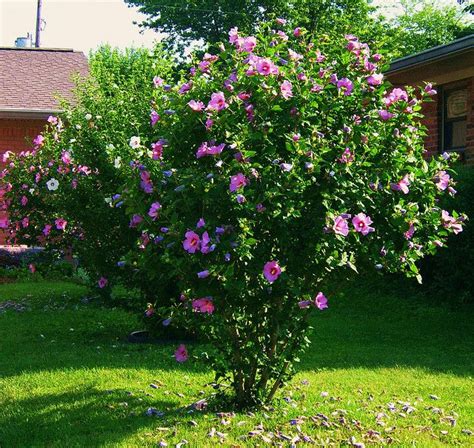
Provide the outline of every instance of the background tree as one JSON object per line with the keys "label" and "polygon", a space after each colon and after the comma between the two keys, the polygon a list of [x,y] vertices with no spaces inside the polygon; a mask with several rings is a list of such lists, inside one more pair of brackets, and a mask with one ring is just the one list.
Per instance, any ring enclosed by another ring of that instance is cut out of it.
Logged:
{"label": "background tree", "polygon": [[447,5],[437,0],[403,0],[399,2],[393,2],[394,5],[401,5],[403,12],[387,22],[391,29],[393,50],[395,56],[404,56],[422,51],[435,46],[444,44],[473,33],[474,25],[470,12],[471,8],[464,2],[458,4]]}
{"label": "background tree", "polygon": [[148,16],[139,26],[170,34],[167,43],[168,47],[182,54],[191,43],[200,41],[212,44],[226,40],[228,30],[234,26],[244,33],[252,33],[256,28],[258,22],[274,16],[278,16],[290,19],[309,30],[324,33],[336,34],[353,33],[370,42],[378,35],[380,41],[388,29],[373,13],[374,9],[367,0],[293,0],[289,1],[279,0],[195,0],[184,2],[180,0],[124,0],[130,5],[137,6],[140,12]]}
{"label": "background tree", "polygon": [[[385,1],[375,5],[371,0],[225,0],[214,1],[208,0],[196,0],[185,2],[174,0],[124,0],[129,4],[135,6],[148,17],[140,26],[166,33],[171,37],[167,40],[167,47],[182,55],[189,45],[197,42],[213,44],[226,40],[226,31],[235,26],[244,33],[252,33],[260,20],[278,16],[290,19],[309,30],[328,35],[354,34],[392,58],[410,54],[460,38],[473,32],[472,9],[470,2],[459,0],[457,4],[447,5],[437,0],[407,0],[389,2]],[[402,12],[393,18],[384,17],[385,7],[402,7]]]}

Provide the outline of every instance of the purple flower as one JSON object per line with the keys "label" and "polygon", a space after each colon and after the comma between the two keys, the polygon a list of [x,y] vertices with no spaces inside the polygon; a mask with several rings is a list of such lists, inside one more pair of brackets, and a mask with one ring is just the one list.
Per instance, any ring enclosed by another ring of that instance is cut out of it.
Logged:
{"label": "purple flower", "polygon": [[450,175],[443,170],[443,171],[438,172],[434,179],[435,182],[438,189],[442,191],[446,190],[446,188],[448,188],[450,181]]}
{"label": "purple flower", "polygon": [[179,94],[183,94],[189,91],[192,87],[192,81],[187,82],[189,83],[184,83],[180,88],[178,91]]}
{"label": "purple flower", "polygon": [[197,273],[198,278],[201,279],[207,278],[210,274],[209,270],[203,270],[205,271],[201,271]]}
{"label": "purple flower", "polygon": [[342,90],[343,91],[345,96],[347,96],[351,94],[353,89],[353,83],[347,78],[343,78],[337,81],[337,87],[340,91]]}
{"label": "purple flower", "polygon": [[214,313],[215,306],[214,306],[212,297],[203,297],[205,298],[196,299],[192,301],[192,307],[195,312],[210,314]]}
{"label": "purple flower", "polygon": [[153,203],[152,203],[150,208],[148,212],[148,216],[149,216],[154,220],[156,220],[158,217],[158,213],[162,206],[161,205],[159,202],[155,202]]}
{"label": "purple flower", "polygon": [[368,84],[372,86],[377,86],[382,84],[384,76],[382,75],[384,74],[372,74],[366,78]]}
{"label": "purple flower", "polygon": [[265,277],[269,283],[273,283],[281,274],[282,270],[277,261],[268,261],[264,266],[263,273]]}
{"label": "purple flower", "polygon": [[183,244],[183,248],[189,253],[194,253],[198,250],[200,249],[200,245],[201,243],[199,235],[192,231],[189,231],[185,233],[185,239],[182,244]]}
{"label": "purple flower", "polygon": [[375,232],[375,229],[369,225],[373,223],[370,217],[366,216],[363,212],[358,214],[352,218],[352,223],[356,231],[360,233],[365,236],[366,235],[371,232]]}
{"label": "purple flower", "polygon": [[280,89],[282,97],[286,99],[293,97],[292,88],[292,83],[286,80],[280,85]]}
{"label": "purple flower", "polygon": [[410,182],[409,175],[405,175],[398,183],[391,183],[390,185],[392,190],[397,191],[401,191],[405,194],[409,194],[409,188]]}
{"label": "purple flower", "polygon": [[348,164],[349,163],[353,162],[355,157],[353,152],[349,149],[351,148],[345,148],[341,156],[338,160],[339,162]]}
{"label": "purple flower", "polygon": [[390,119],[394,116],[394,114],[384,109],[380,110],[378,110],[378,114],[380,118],[384,121],[386,121]]}
{"label": "purple flower", "polygon": [[314,300],[314,303],[317,309],[322,310],[328,308],[327,301],[328,303],[327,299],[322,292],[319,292],[316,296]]}
{"label": "purple flower", "polygon": [[191,100],[188,102],[188,106],[194,111],[197,112],[201,112],[204,108],[204,103],[200,101]]}
{"label": "purple flower", "polygon": [[240,194],[237,194],[236,199],[236,201],[240,204],[244,203],[246,200],[245,196]]}
{"label": "purple flower", "polygon": [[130,228],[133,228],[138,226],[143,220],[142,216],[138,215],[139,214],[134,214],[131,219],[129,225]]}
{"label": "purple flower", "polygon": [[201,158],[205,156],[210,156],[217,155],[221,154],[224,148],[225,148],[225,144],[223,143],[216,145],[213,143],[209,142],[203,142],[196,152],[196,158]]}
{"label": "purple flower", "polygon": [[207,108],[208,110],[217,111],[217,112],[222,110],[228,107],[228,105],[225,100],[225,97],[223,92],[216,92],[211,95],[211,99],[208,104]]}
{"label": "purple flower", "polygon": [[176,361],[181,363],[187,361],[188,357],[188,353],[185,345],[184,344],[180,344],[174,354]]}
{"label": "purple flower", "polygon": [[151,126],[155,126],[158,121],[159,121],[160,117],[158,113],[154,110],[152,110],[150,114],[150,122]]}
{"label": "purple flower", "polygon": [[408,240],[412,238],[415,232],[415,228],[413,224],[414,223],[410,223],[409,225],[409,229],[404,233],[405,238]]}
{"label": "purple flower", "polygon": [[244,174],[242,173],[237,173],[237,174],[231,177],[230,180],[230,187],[229,187],[231,192],[234,192],[248,185],[248,181]]}
{"label": "purple flower", "polygon": [[99,288],[103,289],[104,288],[107,286],[108,282],[107,278],[103,277],[102,277],[98,280],[98,284]]}
{"label": "purple flower", "polygon": [[335,233],[343,236],[347,236],[349,232],[349,228],[348,223],[346,218],[345,218],[341,215],[339,215],[339,216],[335,218],[334,223],[332,228],[334,232]]}
{"label": "purple flower", "polygon": [[172,318],[168,318],[164,320],[163,319],[162,325],[166,327],[169,326],[172,320]]}
{"label": "purple flower", "polygon": [[204,227],[205,225],[205,220],[202,218],[200,218],[197,223],[196,226],[198,228]]}
{"label": "purple flower", "polygon": [[437,91],[434,89],[432,84],[430,83],[429,83],[425,86],[424,90],[428,95],[432,96],[437,94]]}

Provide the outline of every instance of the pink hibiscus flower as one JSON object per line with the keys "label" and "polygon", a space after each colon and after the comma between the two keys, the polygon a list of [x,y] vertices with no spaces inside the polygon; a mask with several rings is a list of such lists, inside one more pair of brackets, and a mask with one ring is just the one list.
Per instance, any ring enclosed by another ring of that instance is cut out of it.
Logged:
{"label": "pink hibiscus flower", "polygon": [[280,87],[281,94],[283,98],[288,99],[292,97],[293,97],[292,89],[292,85],[290,81],[284,80]]}
{"label": "pink hibiscus flower", "polygon": [[437,188],[442,191],[446,190],[446,188],[448,188],[450,181],[450,175],[444,171],[440,171],[434,178]]}
{"label": "pink hibiscus flower", "polygon": [[150,114],[150,122],[151,126],[155,126],[158,121],[159,121],[160,117],[158,113],[154,110],[152,110]]}
{"label": "pink hibiscus flower", "polygon": [[98,287],[102,289],[106,287],[108,283],[108,279],[104,277],[101,277],[98,281]]}
{"label": "pink hibiscus flower", "polygon": [[409,188],[410,182],[409,175],[405,175],[399,182],[395,184],[393,182],[391,185],[391,189],[395,191],[401,191],[405,194],[409,194]]}
{"label": "pink hibiscus flower", "polygon": [[238,173],[230,178],[230,192],[234,192],[248,185],[248,181],[244,174],[242,173]]}
{"label": "pink hibiscus flower", "polygon": [[148,216],[149,216],[154,220],[156,220],[158,218],[159,212],[162,206],[161,205],[159,202],[156,202],[152,203],[148,212]]}
{"label": "pink hibiscus flower", "polygon": [[273,283],[281,274],[281,268],[277,262],[275,261],[268,261],[264,266],[263,273],[265,277],[269,283]]}
{"label": "pink hibiscus flower", "polygon": [[216,111],[220,111],[228,107],[228,104],[226,103],[225,96],[223,92],[216,92],[211,95],[211,99],[208,104],[207,109],[210,110]]}
{"label": "pink hibiscus flower", "polygon": [[347,78],[343,78],[337,81],[337,86],[338,90],[343,91],[344,95],[347,96],[351,95],[353,88],[353,83]]}
{"label": "pink hibiscus flower", "polygon": [[183,242],[183,248],[189,253],[194,253],[198,250],[199,250],[201,243],[199,235],[192,231],[187,231],[185,234],[185,239]]}
{"label": "pink hibiscus flower", "polygon": [[199,299],[193,300],[192,305],[194,311],[196,312],[203,313],[212,314],[215,308],[211,297],[205,297]]}
{"label": "pink hibiscus flower", "polygon": [[62,230],[64,231],[66,227],[67,223],[67,221],[66,220],[62,218],[59,218],[55,220],[55,223],[57,230]]}
{"label": "pink hibiscus flower", "polygon": [[184,344],[180,344],[182,345],[179,345],[174,354],[176,361],[181,363],[187,361],[188,359],[188,353],[185,345]]}
{"label": "pink hibiscus flower", "polygon": [[358,215],[354,216],[352,220],[352,224],[354,225],[355,230],[365,236],[371,232],[375,232],[375,229],[369,225],[373,223],[370,217],[365,215],[364,213],[359,213]]}
{"label": "pink hibiscus flower", "polygon": [[368,84],[372,86],[377,86],[382,84],[384,76],[383,75],[383,74],[372,74],[366,78]]}
{"label": "pink hibiscus flower", "polygon": [[327,299],[322,292],[318,292],[314,300],[315,307],[321,310],[328,308],[327,301],[328,303]]}
{"label": "pink hibiscus flower", "polygon": [[193,111],[198,112],[202,111],[204,108],[204,104],[202,101],[190,100],[187,104]]}
{"label": "pink hibiscus flower", "polygon": [[260,58],[256,61],[255,67],[258,73],[262,75],[267,76],[271,74],[276,74],[278,73],[278,69],[271,60],[264,58]]}
{"label": "pink hibiscus flower", "polygon": [[327,301],[328,303],[327,299],[322,292],[319,292],[313,300],[306,300],[298,302],[298,306],[302,309],[305,309],[310,307],[311,305],[321,310],[328,308]]}
{"label": "pink hibiscus flower", "polygon": [[339,216],[335,218],[334,223],[332,228],[333,228],[334,233],[344,236],[347,236],[349,232],[349,228],[347,220],[343,216],[339,215]]}
{"label": "pink hibiscus flower", "polygon": [[442,215],[441,217],[443,225],[446,229],[452,229],[455,234],[457,234],[463,231],[462,224],[459,220],[450,215],[447,211],[443,210],[442,211]]}

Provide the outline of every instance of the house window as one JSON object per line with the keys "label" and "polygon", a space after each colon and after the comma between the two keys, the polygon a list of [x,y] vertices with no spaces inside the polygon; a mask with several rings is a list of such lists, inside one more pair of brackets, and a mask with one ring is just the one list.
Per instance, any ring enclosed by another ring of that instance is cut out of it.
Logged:
{"label": "house window", "polygon": [[443,113],[443,151],[464,151],[466,144],[467,116],[467,88],[461,88],[463,89],[449,90],[445,91],[443,97],[444,102]]}

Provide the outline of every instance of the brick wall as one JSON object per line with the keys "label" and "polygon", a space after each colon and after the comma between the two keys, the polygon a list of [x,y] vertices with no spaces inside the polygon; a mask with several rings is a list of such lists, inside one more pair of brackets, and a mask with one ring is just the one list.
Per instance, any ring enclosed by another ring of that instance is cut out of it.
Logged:
{"label": "brick wall", "polygon": [[[0,119],[0,156],[6,151],[18,152],[32,148],[28,143],[42,131],[45,125],[45,120],[4,119]],[[0,229],[0,245],[5,244],[5,237],[2,231]],[[5,212],[0,210],[0,219],[6,216]],[[4,166],[0,158],[0,170],[4,168]]]}
{"label": "brick wall", "polygon": [[[425,115],[424,123],[427,128],[428,134],[425,141],[425,146],[428,157],[435,154],[442,149],[441,134],[441,97],[437,95],[432,103],[425,104],[422,111]],[[441,94],[442,89],[451,89],[459,87],[466,87],[468,92],[467,133],[466,149],[464,155],[464,161],[468,164],[474,164],[474,78],[468,78],[468,79],[445,84],[438,88]]]}
{"label": "brick wall", "polygon": [[33,120],[11,119],[0,119],[0,154],[8,150],[17,152],[28,149],[30,146],[27,144],[26,139],[31,140],[42,131],[45,124],[45,120]]}
{"label": "brick wall", "polygon": [[440,120],[439,107],[438,96],[435,96],[433,102],[423,104],[423,114],[425,115],[425,119],[422,121],[427,128],[427,136],[425,140],[425,148],[427,152],[426,154],[428,158],[429,157],[434,155],[440,150],[439,133]]}

